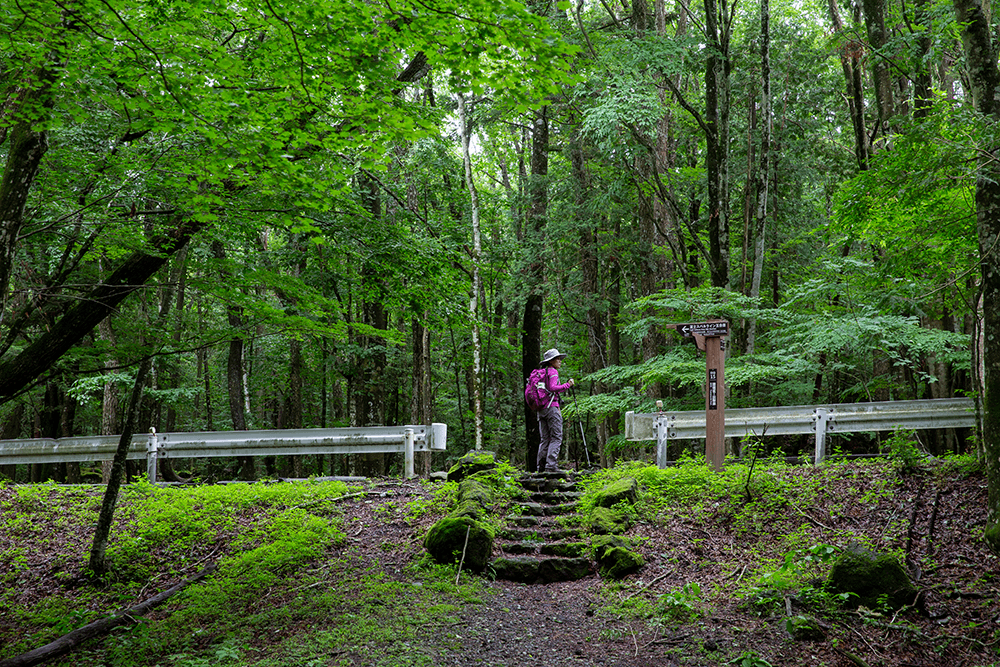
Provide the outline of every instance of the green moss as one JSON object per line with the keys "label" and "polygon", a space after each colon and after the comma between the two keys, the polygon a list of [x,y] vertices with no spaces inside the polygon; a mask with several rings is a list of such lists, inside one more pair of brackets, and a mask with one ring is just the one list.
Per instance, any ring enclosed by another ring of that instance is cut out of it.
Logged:
{"label": "green moss", "polygon": [[497,467],[497,463],[495,453],[486,451],[470,451],[458,460],[448,473],[448,481],[460,481],[475,474],[492,470]]}
{"label": "green moss", "polygon": [[871,608],[878,608],[884,604],[894,608],[899,608],[912,602],[913,598],[917,591],[910,581],[908,575],[896,556],[889,554],[877,554],[861,548],[847,549],[835,562],[831,570],[827,585],[836,594],[852,593],[846,604],[853,607],[861,605]]}
{"label": "green moss", "polygon": [[594,507],[588,516],[585,521],[585,527],[591,532],[598,535],[614,534],[624,532],[627,528],[627,523],[621,514],[612,509],[604,507]]}
{"label": "green moss", "polygon": [[797,641],[821,641],[825,639],[825,633],[814,618],[800,615],[796,615],[786,619],[786,629],[791,637]]}
{"label": "green moss", "polygon": [[988,522],[984,534],[984,540],[994,554],[1000,554],[1000,522]]}
{"label": "green moss", "polygon": [[637,501],[639,488],[636,479],[632,477],[624,477],[613,482],[596,493],[594,499],[594,504],[599,507],[611,507],[622,502],[633,504]]}
{"label": "green moss", "polygon": [[465,479],[460,483],[458,495],[460,502],[472,502],[477,503],[485,507],[492,505],[495,501],[494,494],[482,483],[476,479]]}
{"label": "green moss", "polygon": [[493,535],[489,527],[468,517],[447,517],[437,522],[430,530],[424,540],[424,546],[435,561],[444,564],[461,562],[464,550],[464,566],[476,572],[483,571],[492,553]]}

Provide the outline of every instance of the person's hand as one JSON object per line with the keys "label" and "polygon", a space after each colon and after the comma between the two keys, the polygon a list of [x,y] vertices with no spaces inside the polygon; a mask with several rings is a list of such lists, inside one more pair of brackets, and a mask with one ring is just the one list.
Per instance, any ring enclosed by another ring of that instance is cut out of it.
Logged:
{"label": "person's hand", "polygon": [[572,386],[576,385],[575,384],[575,380],[571,379],[569,381],[569,385]]}

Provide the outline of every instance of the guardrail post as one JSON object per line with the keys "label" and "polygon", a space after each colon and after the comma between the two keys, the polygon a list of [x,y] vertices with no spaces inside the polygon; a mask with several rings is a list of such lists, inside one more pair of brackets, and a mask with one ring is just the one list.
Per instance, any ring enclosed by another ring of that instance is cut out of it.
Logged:
{"label": "guardrail post", "polygon": [[404,430],[404,477],[408,479],[415,477],[414,466],[414,431],[411,427]]}
{"label": "guardrail post", "polygon": [[150,428],[150,432],[147,441],[147,478],[151,484],[155,484],[157,475],[158,442],[155,428]]}
{"label": "guardrail post", "polygon": [[815,408],[815,415],[814,423],[815,433],[815,452],[814,463],[819,465],[826,457],[826,447],[825,438],[827,430],[829,418],[829,414],[827,408]]}
{"label": "guardrail post", "polygon": [[656,453],[656,458],[657,466],[662,469],[666,467],[668,449],[668,437],[667,420],[662,413],[662,401],[657,401],[656,404],[658,411],[655,422],[657,444]]}

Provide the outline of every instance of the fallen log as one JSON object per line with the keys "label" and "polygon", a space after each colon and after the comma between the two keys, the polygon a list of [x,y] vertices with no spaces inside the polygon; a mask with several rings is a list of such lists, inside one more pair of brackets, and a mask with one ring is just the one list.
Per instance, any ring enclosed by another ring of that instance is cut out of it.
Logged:
{"label": "fallen log", "polygon": [[62,656],[74,649],[85,641],[104,634],[117,627],[133,622],[135,617],[145,615],[182,589],[212,573],[217,566],[213,564],[204,568],[200,572],[151,598],[135,606],[98,620],[76,629],[43,646],[12,658],[0,660],[0,667],[33,667]]}

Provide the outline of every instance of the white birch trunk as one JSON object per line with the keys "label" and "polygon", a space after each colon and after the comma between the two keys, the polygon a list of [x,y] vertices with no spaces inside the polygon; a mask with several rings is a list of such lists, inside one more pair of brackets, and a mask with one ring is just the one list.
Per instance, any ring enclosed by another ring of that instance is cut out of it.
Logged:
{"label": "white birch trunk", "polygon": [[479,267],[482,251],[481,244],[480,221],[478,196],[474,181],[471,162],[470,141],[471,132],[468,121],[464,96],[458,95],[465,178],[470,197],[472,224],[472,281],[470,299],[470,315],[472,327],[473,361],[473,394],[475,429],[475,450],[482,450],[485,427],[485,414],[482,393],[482,350],[479,321],[479,294],[481,286]]}

